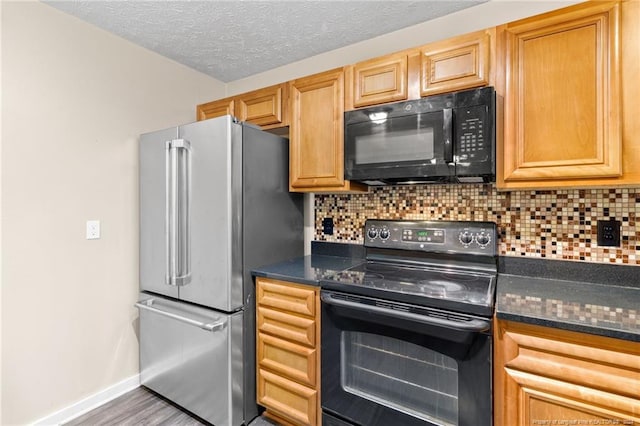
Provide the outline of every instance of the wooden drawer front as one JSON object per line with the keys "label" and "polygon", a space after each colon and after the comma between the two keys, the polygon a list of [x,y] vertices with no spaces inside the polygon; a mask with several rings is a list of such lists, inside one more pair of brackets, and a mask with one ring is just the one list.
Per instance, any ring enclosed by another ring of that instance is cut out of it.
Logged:
{"label": "wooden drawer front", "polygon": [[[517,346],[517,354],[505,363],[507,370],[519,370],[554,379],[568,381],[576,384],[631,397],[637,397],[640,393],[640,345],[636,345],[635,349],[636,353],[630,353],[622,351],[627,342],[621,341],[618,346],[609,347],[597,345],[600,339],[594,338],[584,343],[556,340],[550,337],[525,334],[515,330],[506,332],[504,339]],[[584,341],[590,337],[582,337]],[[629,348],[633,345],[626,344]]]}
{"label": "wooden drawer front", "polygon": [[313,319],[301,317],[296,315],[289,314],[259,306],[257,310],[257,317],[258,331],[269,334],[311,347],[315,347],[316,343],[315,322]]}
{"label": "wooden drawer front", "polygon": [[197,120],[199,121],[226,115],[234,115],[234,101],[231,99],[222,99],[197,106]]}
{"label": "wooden drawer front", "polygon": [[359,107],[388,102],[403,100],[407,100],[407,55],[398,55],[400,56],[385,57],[364,62],[357,64],[353,67],[354,79],[354,106]]}
{"label": "wooden drawer front", "polygon": [[312,288],[302,288],[289,283],[265,279],[258,279],[257,302],[259,305],[272,307],[282,310],[309,316],[314,318],[316,313],[315,306],[315,290]]}
{"label": "wooden drawer front", "polygon": [[640,424],[640,343],[513,322],[498,321],[496,329],[495,378],[495,425],[500,426],[550,424],[555,419],[575,419],[586,424]]}
{"label": "wooden drawer front", "polygon": [[489,84],[490,36],[488,32],[481,31],[436,43],[429,44],[421,50],[421,96],[426,96],[434,94],[482,86]]}
{"label": "wooden drawer front", "polygon": [[242,121],[248,121],[259,126],[274,127],[286,125],[286,117],[284,113],[284,108],[286,104],[285,90],[286,84],[266,88],[251,92],[247,94],[236,97],[235,102],[236,116]]}
{"label": "wooden drawer front", "polygon": [[302,425],[317,425],[318,391],[286,379],[260,368],[258,375],[258,402],[286,419]]}
{"label": "wooden drawer front", "polygon": [[259,365],[284,375],[296,381],[315,388],[316,382],[316,350],[293,343],[264,334],[260,333],[258,339],[258,346],[257,353]]}

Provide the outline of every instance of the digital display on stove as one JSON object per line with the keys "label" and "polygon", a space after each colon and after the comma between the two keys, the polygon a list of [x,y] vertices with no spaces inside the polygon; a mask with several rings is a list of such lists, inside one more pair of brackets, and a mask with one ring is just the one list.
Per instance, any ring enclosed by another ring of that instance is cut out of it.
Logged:
{"label": "digital display on stove", "polygon": [[442,229],[404,229],[402,235],[402,241],[413,242],[421,242],[436,243],[441,244],[445,242],[445,231]]}

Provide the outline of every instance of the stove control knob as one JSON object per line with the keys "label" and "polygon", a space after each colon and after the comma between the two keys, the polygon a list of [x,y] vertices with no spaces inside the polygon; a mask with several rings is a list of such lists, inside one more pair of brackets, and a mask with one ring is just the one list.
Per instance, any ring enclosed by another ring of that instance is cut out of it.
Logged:
{"label": "stove control knob", "polygon": [[371,239],[375,239],[378,235],[378,230],[374,228],[369,228],[367,232],[367,236]]}
{"label": "stove control knob", "polygon": [[476,235],[476,240],[479,245],[483,247],[485,247],[491,242],[491,238],[489,234],[484,231],[482,231],[477,234]]}
{"label": "stove control knob", "polygon": [[464,231],[459,234],[459,241],[465,246],[467,246],[473,242],[473,234],[468,231]]}
{"label": "stove control knob", "polygon": [[389,230],[385,228],[382,228],[379,233],[379,237],[383,240],[385,240],[389,238],[390,234]]}

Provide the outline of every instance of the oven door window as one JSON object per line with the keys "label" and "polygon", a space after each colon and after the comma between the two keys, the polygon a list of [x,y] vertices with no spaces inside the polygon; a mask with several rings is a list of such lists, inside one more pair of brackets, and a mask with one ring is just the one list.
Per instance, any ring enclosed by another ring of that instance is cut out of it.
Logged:
{"label": "oven door window", "polygon": [[322,325],[321,329],[322,361],[322,410],[355,425],[378,426],[492,426],[491,334],[472,330],[472,324],[477,323],[477,329],[485,330],[483,323],[490,327],[490,319],[474,317],[459,324],[451,317],[426,316],[415,311],[407,312],[394,302],[348,294],[322,290]]}
{"label": "oven door window", "polygon": [[458,366],[456,361],[452,358],[424,347],[405,341],[386,336],[354,331],[343,331],[341,336],[342,358],[341,356],[342,387],[345,391],[420,419],[440,425],[458,425]]}

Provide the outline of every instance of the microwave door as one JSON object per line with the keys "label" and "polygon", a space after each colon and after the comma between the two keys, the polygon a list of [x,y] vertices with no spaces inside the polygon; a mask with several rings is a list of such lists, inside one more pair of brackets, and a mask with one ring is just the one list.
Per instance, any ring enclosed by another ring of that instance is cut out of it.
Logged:
{"label": "microwave door", "polygon": [[452,174],[453,169],[449,166],[444,142],[445,134],[444,127],[451,125],[446,120],[442,110],[439,111],[399,116],[395,117],[391,116],[384,120],[370,120],[347,124],[345,135],[345,178],[353,180],[381,180],[390,183],[398,182],[447,180]]}

